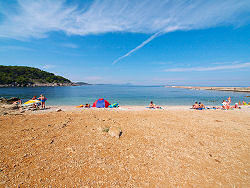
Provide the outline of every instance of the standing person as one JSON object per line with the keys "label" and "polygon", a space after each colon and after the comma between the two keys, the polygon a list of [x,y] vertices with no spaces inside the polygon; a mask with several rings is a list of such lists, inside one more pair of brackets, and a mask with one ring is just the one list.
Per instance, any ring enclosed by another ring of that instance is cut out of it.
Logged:
{"label": "standing person", "polygon": [[48,99],[43,95],[41,94],[39,98],[37,98],[41,101],[42,105],[42,109],[45,109],[45,101]]}
{"label": "standing person", "polygon": [[227,102],[228,100],[228,105],[232,104],[231,103],[231,97],[228,97]]}

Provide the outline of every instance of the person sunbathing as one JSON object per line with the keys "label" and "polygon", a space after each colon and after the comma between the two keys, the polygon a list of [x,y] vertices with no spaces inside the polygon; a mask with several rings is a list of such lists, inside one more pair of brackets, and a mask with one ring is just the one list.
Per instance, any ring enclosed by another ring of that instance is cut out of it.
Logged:
{"label": "person sunbathing", "polygon": [[149,105],[150,106],[146,108],[157,109],[155,108],[160,109],[164,109],[162,107],[158,106],[155,105],[153,101],[151,101]]}
{"label": "person sunbathing", "polygon": [[222,108],[225,109],[229,110],[227,109],[229,109],[229,105],[228,104],[224,99],[222,103]]}
{"label": "person sunbathing", "polygon": [[199,108],[197,109],[205,109],[205,105],[200,102],[199,103]]}
{"label": "person sunbathing", "polygon": [[85,104],[84,108],[90,108],[90,104]]}
{"label": "person sunbathing", "polygon": [[192,109],[198,109],[199,107],[198,102],[194,102],[196,103],[192,106]]}
{"label": "person sunbathing", "polygon": [[[37,108],[38,107],[37,104],[34,103],[32,106],[34,107],[32,108]],[[33,96],[31,100],[37,100],[37,96]]]}
{"label": "person sunbathing", "polygon": [[149,108],[156,108],[156,106],[153,102],[152,100],[149,105]]}

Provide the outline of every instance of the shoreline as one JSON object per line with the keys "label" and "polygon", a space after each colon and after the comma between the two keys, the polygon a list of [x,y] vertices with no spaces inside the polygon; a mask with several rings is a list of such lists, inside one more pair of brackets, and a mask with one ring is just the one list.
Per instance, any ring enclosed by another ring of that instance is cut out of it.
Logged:
{"label": "shoreline", "polygon": [[[118,108],[77,108],[76,106],[58,105],[48,105],[46,110],[38,110],[30,112],[32,113],[46,113],[55,112],[58,110],[65,112],[73,112],[92,111],[110,111],[110,112],[114,111],[118,112],[119,111],[129,111],[133,112],[152,111],[191,111],[202,111],[200,110],[191,109],[191,106],[183,105],[177,106],[179,105],[169,106],[162,106],[161,105],[162,109],[150,109],[146,107],[148,106],[143,106],[129,105],[121,106]],[[249,111],[250,113],[250,106],[248,105],[243,105],[242,104],[241,109],[232,109],[228,110],[216,109],[211,109],[201,110],[204,111]]]}
{"label": "shoreline", "polygon": [[175,88],[187,89],[200,90],[208,90],[223,91],[239,92],[241,92],[250,93],[250,87],[207,87],[191,86],[166,86],[164,87]]}

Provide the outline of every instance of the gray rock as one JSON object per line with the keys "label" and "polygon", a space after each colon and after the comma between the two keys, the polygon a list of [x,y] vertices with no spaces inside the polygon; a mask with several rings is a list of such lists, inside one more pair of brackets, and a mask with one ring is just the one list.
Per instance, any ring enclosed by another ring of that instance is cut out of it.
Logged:
{"label": "gray rock", "polygon": [[56,112],[58,112],[62,111],[62,109],[57,109]]}
{"label": "gray rock", "polygon": [[122,130],[120,128],[116,127],[110,127],[108,132],[110,136],[118,138],[120,138],[120,137],[122,134]]}

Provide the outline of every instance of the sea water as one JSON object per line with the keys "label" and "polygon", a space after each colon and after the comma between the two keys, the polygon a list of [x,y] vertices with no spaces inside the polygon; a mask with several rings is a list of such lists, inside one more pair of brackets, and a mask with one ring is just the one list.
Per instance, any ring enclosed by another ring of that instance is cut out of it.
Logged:
{"label": "sea water", "polygon": [[47,105],[77,105],[89,103],[92,104],[96,100],[100,98],[104,98],[111,103],[115,103],[116,101],[120,105],[134,105],[143,106],[147,105],[152,101],[158,105],[192,105],[195,101],[204,103],[206,105],[221,105],[222,100],[226,100],[229,96],[232,98],[232,103],[238,102],[243,100],[249,102],[245,96],[250,94],[248,93],[229,92],[223,91],[199,90],[194,90],[175,88],[169,88],[161,86],[143,86],[121,85],[87,85],[83,86],[55,87],[41,87],[19,88],[0,88],[0,97],[17,97],[21,98],[24,102],[30,99],[34,96],[38,96],[39,97],[42,93],[47,99]]}

